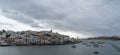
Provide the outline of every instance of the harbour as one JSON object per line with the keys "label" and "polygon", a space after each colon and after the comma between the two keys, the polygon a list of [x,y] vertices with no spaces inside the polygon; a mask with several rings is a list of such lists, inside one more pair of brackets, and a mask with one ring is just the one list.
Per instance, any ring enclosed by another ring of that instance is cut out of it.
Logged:
{"label": "harbour", "polygon": [[[38,46],[10,46],[0,47],[0,51],[1,55],[120,55],[120,54],[119,50],[118,52],[117,49],[114,48],[112,44],[111,46],[111,43],[117,46],[118,47],[120,47],[120,41],[108,41],[110,40],[102,41],[103,42],[105,43],[103,44],[101,44],[105,46],[103,47],[102,48],[100,43],[99,45],[98,43],[99,47],[97,47],[93,46],[95,45],[90,44],[91,42],[95,43],[98,42],[96,43],[101,42],[99,41],[91,40],[93,41],[89,40],[84,40],[83,42],[88,44],[92,46],[83,45],[85,44],[82,43],[76,44],[62,45],[52,45]],[[75,45],[75,48],[70,47],[73,46],[74,46]]]}

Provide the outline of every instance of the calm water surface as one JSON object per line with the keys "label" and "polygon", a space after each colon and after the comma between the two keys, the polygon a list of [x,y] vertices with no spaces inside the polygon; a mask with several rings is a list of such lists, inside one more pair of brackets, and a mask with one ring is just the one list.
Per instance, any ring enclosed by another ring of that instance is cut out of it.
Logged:
{"label": "calm water surface", "polygon": [[[15,47],[15,46],[10,47],[12,46],[6,47],[0,47],[0,55],[120,55],[120,52],[113,48],[111,44],[114,44],[120,47],[120,41],[106,41],[106,44],[105,42],[104,47],[102,47],[96,48],[92,46],[88,46],[81,44],[83,43],[77,44],[76,45],[77,48],[72,48],[71,46],[73,45],[62,45],[48,46],[19,46]],[[95,54],[92,52],[97,51],[99,52],[99,54]],[[87,42],[89,42],[88,40]]]}

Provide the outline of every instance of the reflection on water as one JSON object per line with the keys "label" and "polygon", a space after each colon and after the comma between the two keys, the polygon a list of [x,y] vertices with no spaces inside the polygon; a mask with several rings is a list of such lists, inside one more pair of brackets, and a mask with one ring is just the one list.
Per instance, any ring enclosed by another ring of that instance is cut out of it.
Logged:
{"label": "reflection on water", "polygon": [[[83,43],[78,44],[74,45],[77,47],[75,48],[70,47],[73,45],[60,45],[46,46],[20,46],[14,47],[16,46],[6,47],[0,47],[0,55],[120,55],[120,51],[118,51],[118,50],[120,46],[120,41],[101,41],[106,43],[99,43],[99,45],[100,46],[96,47],[91,43],[94,42],[98,42],[96,41],[83,41]],[[98,54],[94,54],[94,52],[97,52],[95,51],[100,52]]]}

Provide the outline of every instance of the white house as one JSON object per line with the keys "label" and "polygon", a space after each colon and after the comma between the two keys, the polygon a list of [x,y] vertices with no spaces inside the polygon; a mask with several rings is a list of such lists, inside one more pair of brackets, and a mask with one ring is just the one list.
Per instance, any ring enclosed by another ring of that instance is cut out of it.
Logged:
{"label": "white house", "polygon": [[7,34],[6,33],[2,33],[0,36],[1,37],[6,37]]}

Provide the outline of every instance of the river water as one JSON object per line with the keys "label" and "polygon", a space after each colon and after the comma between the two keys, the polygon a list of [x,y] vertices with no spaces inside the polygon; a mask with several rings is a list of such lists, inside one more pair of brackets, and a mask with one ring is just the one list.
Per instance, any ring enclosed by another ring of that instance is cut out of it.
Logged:
{"label": "river water", "polygon": [[[76,48],[72,48],[71,46],[73,45],[59,45],[45,46],[12,46],[4,47],[0,47],[0,55],[120,55],[120,51],[117,51],[114,47],[113,49],[112,45],[116,45],[120,47],[120,41],[106,41],[106,43],[102,44],[105,46],[103,47],[99,47],[95,48],[94,46],[87,46],[82,44],[84,43],[75,44],[76,46]],[[94,54],[94,51],[98,51],[100,53],[98,54]],[[88,42],[90,41],[85,41]]]}

